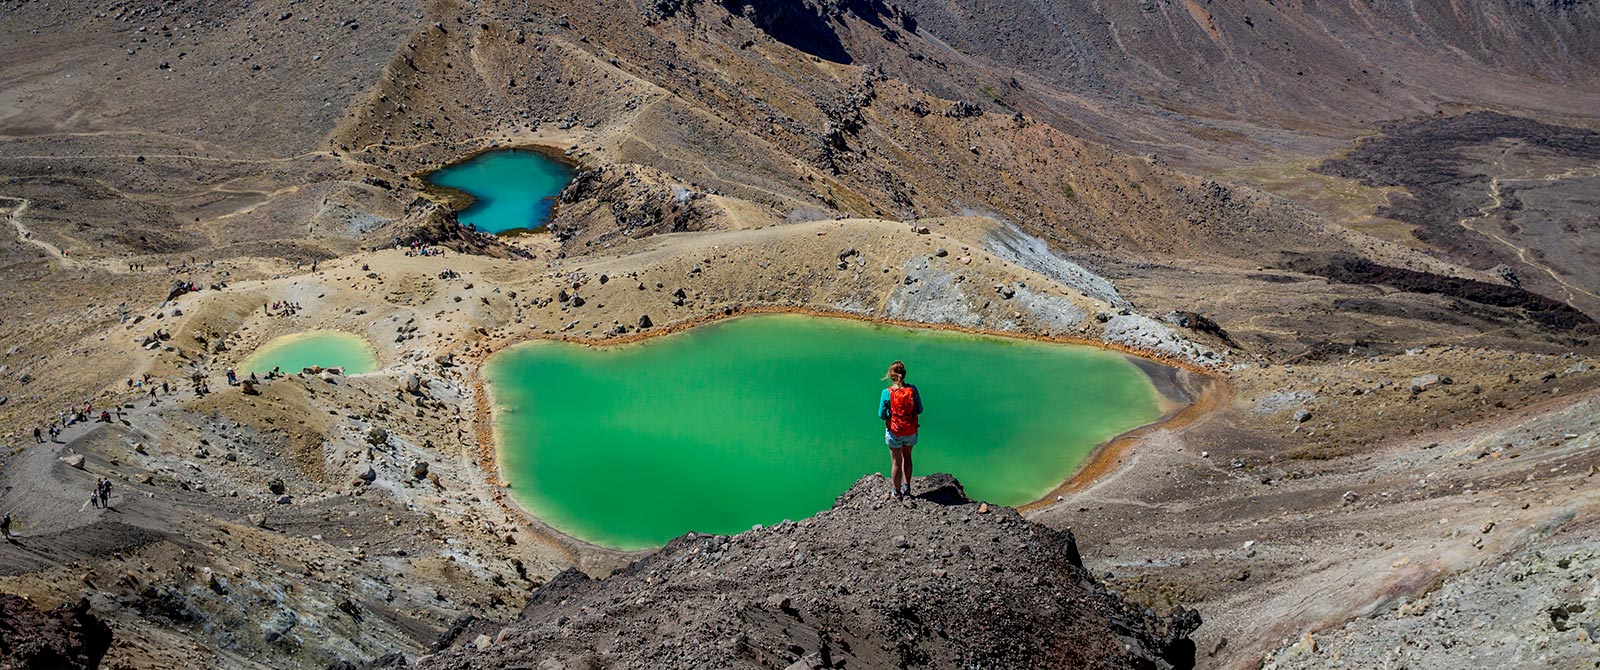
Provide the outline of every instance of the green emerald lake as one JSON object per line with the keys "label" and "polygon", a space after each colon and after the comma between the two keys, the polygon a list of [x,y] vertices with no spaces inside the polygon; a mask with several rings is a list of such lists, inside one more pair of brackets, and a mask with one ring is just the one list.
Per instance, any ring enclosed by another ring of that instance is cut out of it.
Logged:
{"label": "green emerald lake", "polygon": [[970,496],[1009,506],[1035,501],[1067,478],[1099,444],[1163,416],[1158,392],[1147,376],[1123,354],[1093,348],[795,315],[763,315],[736,318],[633,344],[601,347],[546,341],[517,345],[490,357],[485,371],[495,399],[494,417],[500,469],[515,499],[530,512],[569,535],[604,546],[633,549],[656,546],[686,532],[729,533],[811,515],[830,506],[836,496],[864,474],[889,471],[890,460],[877,407],[888,363],[903,359],[926,404],[914,457],[915,473],[949,472],[961,480]]}
{"label": "green emerald lake", "polygon": [[238,370],[243,375],[268,373],[275,367],[288,374],[297,373],[307,367],[340,367],[348,374],[358,374],[376,370],[378,361],[372,346],[363,338],[353,334],[337,331],[320,330],[283,336],[273,339],[255,351],[240,364]]}
{"label": "green emerald lake", "polygon": [[533,151],[509,149],[482,153],[465,161],[444,167],[426,177],[430,183],[464,192],[475,198],[470,206],[457,213],[458,220],[485,232],[494,233],[523,229],[534,229],[544,226],[549,220],[556,197],[575,175],[572,167]]}

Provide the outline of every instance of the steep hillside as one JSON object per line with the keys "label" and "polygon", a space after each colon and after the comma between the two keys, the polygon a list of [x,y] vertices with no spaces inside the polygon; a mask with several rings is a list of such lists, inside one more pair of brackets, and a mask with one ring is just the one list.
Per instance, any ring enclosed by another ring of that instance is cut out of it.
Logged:
{"label": "steep hillside", "polygon": [[1157,0],[1123,3],[1077,0],[954,2],[947,0],[906,0],[900,4],[915,17],[919,31],[992,68],[994,82],[1012,76],[1025,83],[1019,91],[997,88],[998,98],[1025,109],[1046,108],[1125,150],[1148,151],[1191,164],[1237,165],[1240,161],[1330,147],[1326,138],[1359,132],[1380,122],[1466,106],[1484,106],[1557,115],[1593,116],[1600,77],[1600,5],[1584,0],[1534,3],[1503,0],[1468,3],[1429,0],[1403,3]]}

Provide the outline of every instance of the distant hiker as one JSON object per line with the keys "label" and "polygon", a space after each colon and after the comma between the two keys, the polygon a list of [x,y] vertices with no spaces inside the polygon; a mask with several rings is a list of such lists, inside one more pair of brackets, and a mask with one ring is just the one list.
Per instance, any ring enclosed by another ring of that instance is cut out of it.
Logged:
{"label": "distant hiker", "polygon": [[887,498],[903,499],[909,496],[912,477],[912,448],[918,441],[918,417],[923,411],[922,401],[916,386],[905,383],[906,371],[904,363],[897,360],[890,364],[885,378],[891,383],[881,394],[878,415],[886,424],[885,440],[891,452],[891,492]]}
{"label": "distant hiker", "polygon": [[12,523],[12,516],[8,511],[2,516],[0,516],[0,536],[3,536],[8,541],[12,539],[10,528]]}
{"label": "distant hiker", "polygon": [[33,435],[37,443],[44,443],[43,430],[41,427],[37,426],[33,429]]}
{"label": "distant hiker", "polygon": [[231,368],[226,370],[227,383],[231,386],[236,385],[238,380],[237,379],[236,371]]}
{"label": "distant hiker", "polygon": [[109,479],[102,479],[96,488],[96,492],[99,498],[99,506],[105,509],[109,509],[109,497],[111,492],[112,484]]}

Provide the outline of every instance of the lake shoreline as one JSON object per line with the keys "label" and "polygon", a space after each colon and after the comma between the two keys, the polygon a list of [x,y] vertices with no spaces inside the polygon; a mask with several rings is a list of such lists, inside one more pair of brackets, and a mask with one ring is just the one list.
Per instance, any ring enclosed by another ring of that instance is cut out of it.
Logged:
{"label": "lake shoreline", "polygon": [[1159,419],[1116,436],[1097,446],[1067,478],[1039,499],[1017,506],[1019,512],[1028,512],[1054,505],[1056,495],[1081,490],[1117,468],[1141,437],[1159,428],[1177,428],[1226,405],[1229,386],[1221,371],[1122,345],[1074,336],[1005,331],[948,324],[934,324],[801,307],[779,306],[752,306],[711,313],[617,337],[593,338],[551,335],[512,337],[490,342],[472,358],[471,384],[477,401],[473,419],[478,448],[477,461],[489,482],[494,483],[497,502],[517,517],[527,521],[526,527],[546,544],[562,552],[580,566],[636,558],[655,549],[622,550],[583,540],[556,528],[518,502],[500,468],[501,442],[494,410],[499,404],[484,374],[490,359],[522,343],[559,342],[597,348],[631,345],[684,332],[694,328],[746,316],[782,314],[841,319],[921,330],[934,330],[1055,344],[1086,346],[1125,355],[1152,384],[1165,412]]}

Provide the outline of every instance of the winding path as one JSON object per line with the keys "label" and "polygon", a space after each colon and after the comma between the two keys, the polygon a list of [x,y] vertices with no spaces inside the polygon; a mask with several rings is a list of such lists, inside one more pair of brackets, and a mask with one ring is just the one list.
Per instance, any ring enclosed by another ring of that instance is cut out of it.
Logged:
{"label": "winding path", "polygon": [[[1567,303],[1575,302],[1578,293],[1595,300],[1600,300],[1600,295],[1582,287],[1571,284],[1552,268],[1531,258],[1528,249],[1517,244],[1496,231],[1474,225],[1474,221],[1488,223],[1493,213],[1504,205],[1501,184],[1511,182],[1555,181],[1568,178],[1600,176],[1600,168],[1574,168],[1562,172],[1536,176],[1532,175],[1515,177],[1491,177],[1489,184],[1490,203],[1479,208],[1476,215],[1460,219],[1458,223],[1467,230],[1495,241],[1513,251],[1522,264],[1542,271],[1565,290]],[[1506,158],[1513,150],[1524,145],[1520,142],[1516,142],[1502,151],[1494,165],[1504,170]]]}
{"label": "winding path", "polygon": [[61,249],[48,242],[34,237],[32,231],[23,223],[23,214],[31,205],[31,201],[25,198],[6,196],[0,196],[0,201],[8,201],[17,204],[9,209],[8,217],[20,241],[34,246],[42,250],[58,264],[65,268],[81,268],[83,263],[66,255]]}

